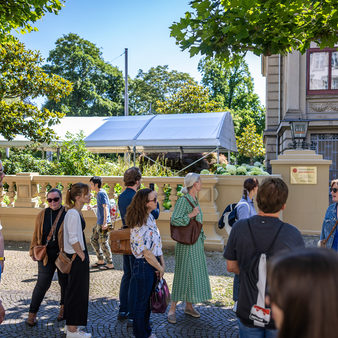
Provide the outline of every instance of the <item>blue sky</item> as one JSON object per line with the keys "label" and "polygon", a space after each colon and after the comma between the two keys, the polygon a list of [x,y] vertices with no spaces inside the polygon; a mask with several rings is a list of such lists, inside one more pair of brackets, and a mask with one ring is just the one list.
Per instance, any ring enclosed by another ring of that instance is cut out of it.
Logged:
{"label": "blue sky", "polygon": [[[39,31],[18,36],[26,44],[27,48],[40,50],[43,57],[47,58],[49,51],[55,47],[55,41],[64,34],[75,33],[94,43],[101,49],[104,59],[124,71],[124,56],[120,56],[128,47],[128,62],[129,74],[133,79],[140,68],[146,71],[151,67],[159,65],[169,65],[169,68],[191,74],[199,82],[201,78],[196,66],[201,56],[190,58],[188,51],[182,52],[175,43],[175,39],[170,37],[169,27],[174,21],[178,21],[189,8],[189,0],[126,0],[122,1],[114,0],[67,0],[65,6],[57,15],[49,14],[35,24]],[[265,80],[261,75],[260,58],[249,53],[247,60],[255,85],[255,91],[259,96],[263,105],[265,102]]]}

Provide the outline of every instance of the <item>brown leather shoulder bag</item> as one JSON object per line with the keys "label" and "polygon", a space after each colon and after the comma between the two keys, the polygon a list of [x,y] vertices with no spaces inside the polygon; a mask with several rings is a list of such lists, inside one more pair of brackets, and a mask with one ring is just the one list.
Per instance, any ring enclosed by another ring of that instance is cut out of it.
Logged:
{"label": "brown leather shoulder bag", "polygon": [[62,206],[52,226],[48,236],[47,239],[47,241],[45,245],[38,245],[34,247],[33,248],[33,255],[35,260],[38,261],[42,261],[46,255],[47,251],[47,246],[52,237],[53,234],[56,228],[58,222],[64,210],[64,206],[63,208]]}
{"label": "brown leather shoulder bag", "polygon": [[[179,243],[189,245],[195,244],[199,237],[202,227],[202,223],[198,222],[194,216],[192,219],[191,217],[189,224],[186,226],[176,226],[171,223],[170,222],[171,237],[173,240],[178,242]],[[186,199],[192,207],[194,209],[195,207],[187,197],[185,196]]]}

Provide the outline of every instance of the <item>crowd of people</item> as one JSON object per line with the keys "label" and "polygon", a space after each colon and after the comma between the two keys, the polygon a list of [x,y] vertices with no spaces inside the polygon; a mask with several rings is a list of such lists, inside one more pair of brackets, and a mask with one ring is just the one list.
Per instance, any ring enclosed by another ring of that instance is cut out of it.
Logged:
{"label": "crowd of people", "polygon": [[[331,182],[332,204],[327,208],[319,242],[327,248],[305,248],[303,237],[295,226],[284,222],[280,218],[280,213],[285,209],[288,196],[288,187],[282,179],[269,176],[259,184],[257,179],[249,178],[244,181],[243,194],[236,207],[237,219],[231,230],[224,252],[227,270],[235,274],[233,292],[240,337],[318,338],[323,337],[332,338],[337,336],[338,300],[338,232],[337,227],[338,179]],[[37,216],[29,253],[33,260],[38,260],[38,278],[32,294],[26,325],[33,326],[37,324],[37,313],[56,271],[61,292],[58,321],[65,321],[65,332],[67,337],[91,337],[90,333],[84,331],[88,319],[89,269],[109,270],[114,268],[109,242],[109,234],[113,221],[110,214],[110,202],[100,177],[92,177],[89,184],[77,183],[69,186],[63,207],[61,190],[54,188],[47,192],[48,207],[42,210]],[[130,229],[130,245],[132,254],[123,254],[123,275],[120,286],[120,305],[117,318],[133,328],[134,335],[138,338],[155,337],[150,324],[150,298],[156,281],[162,278],[165,272],[165,264],[160,233],[156,223],[160,212],[155,189],[146,188],[140,189],[142,177],[139,168],[131,167],[124,174],[125,190],[119,195],[118,204],[123,226]],[[196,240],[188,244],[177,241],[175,249],[175,267],[170,306],[166,317],[170,324],[176,324],[176,306],[179,301],[184,302],[186,315],[196,318],[202,317],[193,305],[206,301],[212,297],[204,247],[205,234],[202,226]],[[183,229],[190,229],[192,219],[203,226],[203,214],[198,199],[198,194],[202,187],[200,175],[190,172],[184,179],[183,196],[177,199],[171,218],[171,225]],[[82,212],[85,204],[90,205],[91,191],[95,191],[97,203],[94,207],[97,218],[90,241],[98,260],[90,267],[87,245],[84,233],[86,225]],[[56,265],[59,252],[63,252],[71,263],[70,273],[62,273]],[[0,278],[4,268],[4,244],[0,226]],[[5,310],[0,302],[0,323],[5,319]],[[45,246],[44,257],[38,257],[36,249]],[[4,175],[2,165],[0,171],[0,185]],[[257,210],[254,202],[256,196]]]}

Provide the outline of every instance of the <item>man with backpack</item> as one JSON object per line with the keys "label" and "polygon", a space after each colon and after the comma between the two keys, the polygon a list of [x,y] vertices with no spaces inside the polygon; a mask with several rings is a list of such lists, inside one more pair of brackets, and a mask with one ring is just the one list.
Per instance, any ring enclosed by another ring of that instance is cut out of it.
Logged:
{"label": "man with backpack", "polygon": [[300,247],[304,247],[304,241],[299,231],[292,225],[282,222],[279,218],[280,212],[284,210],[288,194],[288,188],[284,181],[279,178],[270,177],[264,180],[259,187],[256,199],[259,211],[257,215],[247,219],[237,221],[234,225],[230,234],[224,256],[227,260],[227,270],[240,275],[240,282],[239,295],[236,314],[238,318],[240,337],[276,337],[277,335],[271,315],[271,310],[265,305],[266,273],[266,260],[273,255],[283,250],[290,250]]}

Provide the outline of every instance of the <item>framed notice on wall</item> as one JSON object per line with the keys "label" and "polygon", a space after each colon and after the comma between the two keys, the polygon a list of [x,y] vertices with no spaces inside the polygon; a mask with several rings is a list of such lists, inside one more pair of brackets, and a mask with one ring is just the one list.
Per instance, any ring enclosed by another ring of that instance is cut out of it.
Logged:
{"label": "framed notice on wall", "polygon": [[313,166],[314,167],[300,167],[296,166],[298,167],[290,167],[290,183],[293,184],[317,184],[317,167]]}

